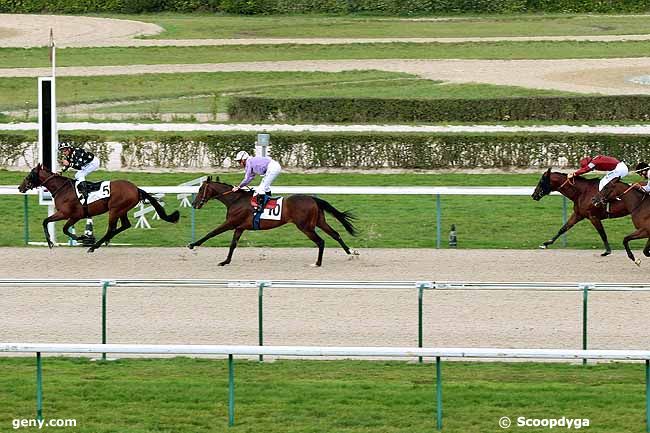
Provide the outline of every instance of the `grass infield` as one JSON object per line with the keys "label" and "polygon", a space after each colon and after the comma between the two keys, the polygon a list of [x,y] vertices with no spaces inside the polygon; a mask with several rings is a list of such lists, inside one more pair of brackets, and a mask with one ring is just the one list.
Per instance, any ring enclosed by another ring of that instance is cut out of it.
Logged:
{"label": "grass infield", "polygon": [[[148,65],[167,64],[191,64],[276,61],[394,59],[548,59],[620,58],[645,57],[650,50],[650,41],[593,42],[589,41],[502,41],[497,42],[431,43],[373,43],[322,45],[299,45],[293,44],[273,45],[166,47],[61,48],[57,50],[57,66],[112,66],[142,64]],[[0,48],[0,63],[5,68],[49,67],[47,48]]]}

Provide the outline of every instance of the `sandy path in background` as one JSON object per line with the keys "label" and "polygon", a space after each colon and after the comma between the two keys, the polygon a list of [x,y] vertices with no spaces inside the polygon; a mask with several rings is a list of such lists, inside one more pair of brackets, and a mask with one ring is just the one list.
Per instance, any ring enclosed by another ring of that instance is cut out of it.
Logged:
{"label": "sandy path in background", "polygon": [[[591,59],[529,60],[412,60],[389,59],[383,60],[333,60],[254,62],[239,62],[215,64],[181,64],[79,67],[57,67],[57,76],[90,76],[212,72],[265,71],[338,72],[356,70],[377,70],[408,73],[427,79],[456,83],[480,83],[516,86],[583,93],[620,94],[650,94],[650,86],[629,82],[629,78],[650,73],[650,57],[645,58]],[[35,77],[49,75],[50,68],[0,68],[0,77]]]}
{"label": "sandy path in background", "polygon": [[[75,277],[270,279],[359,280],[553,281],[648,282],[650,260],[638,270],[619,250],[610,258],[600,258],[597,251],[557,251],[378,249],[362,250],[359,258],[349,260],[341,251],[327,248],[322,269],[308,266],[315,260],[315,249],[239,249],[231,265],[222,269],[214,265],[227,253],[223,248],[203,248],[194,253],[182,248],[106,248],[88,256],[82,249],[0,248],[0,276],[4,278]],[[426,291],[424,298],[425,345],[457,347],[528,347],[581,348],[581,294],[576,292]],[[417,344],[417,292],[413,290],[321,290],[269,288],[264,292],[266,345],[332,345],[405,346]],[[141,289],[114,288],[109,290],[108,337],[112,343],[211,344],[257,344],[257,289],[222,290],[187,288]],[[0,290],[0,341],[59,342],[101,342],[100,288],[37,288],[15,287]],[[618,293],[590,293],[590,348],[648,348],[650,293]],[[43,263],[40,268],[27,264]]]}

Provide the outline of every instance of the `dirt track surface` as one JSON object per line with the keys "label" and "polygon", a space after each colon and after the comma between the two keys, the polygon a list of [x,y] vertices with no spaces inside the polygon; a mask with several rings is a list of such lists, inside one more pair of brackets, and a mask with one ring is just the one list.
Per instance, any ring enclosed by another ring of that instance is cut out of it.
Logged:
{"label": "dirt track surface", "polygon": [[[600,258],[597,251],[560,251],[376,249],[361,251],[359,258],[349,259],[337,249],[326,249],[323,268],[311,268],[316,253],[314,249],[238,249],[231,266],[220,268],[215,264],[225,257],[225,248],[201,248],[195,253],[182,248],[107,248],[90,255],[79,249],[59,248],[49,251],[43,248],[0,248],[0,277],[5,278],[55,277],[60,278],[205,278],[230,279],[383,280],[648,282],[650,259],[637,269],[619,250],[610,258]],[[424,297],[424,343],[428,346],[450,347],[581,348],[582,297],[579,292],[481,291],[426,291]],[[386,290],[270,289],[265,290],[265,345],[411,346],[417,344],[417,290]],[[206,344],[257,344],[257,289],[141,288],[110,288],[108,296],[108,341],[113,343]],[[100,312],[101,288],[50,288],[4,287],[0,289],[0,342],[101,342]],[[650,292],[594,292],[589,295],[590,348],[648,349],[650,338],[647,332],[650,326]]]}
{"label": "dirt track surface", "polygon": [[[261,71],[337,72],[355,70],[378,70],[410,73],[423,78],[454,83],[482,83],[557,90],[582,93],[625,94],[650,94],[650,86],[627,81],[639,75],[647,75],[650,70],[650,58],[622,58],[616,59],[511,60],[402,60],[396,59],[374,60],[331,60],[223,63],[219,64],[184,64],[72,67],[57,67],[57,76],[89,76],[208,72]],[[0,68],[0,77],[36,77],[50,74],[50,68]]]}

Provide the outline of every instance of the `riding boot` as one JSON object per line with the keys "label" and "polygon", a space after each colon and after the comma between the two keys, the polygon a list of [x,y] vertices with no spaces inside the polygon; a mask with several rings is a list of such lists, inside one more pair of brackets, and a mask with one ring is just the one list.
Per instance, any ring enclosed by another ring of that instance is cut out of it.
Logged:
{"label": "riding boot", "polygon": [[256,197],[256,207],[255,212],[258,213],[263,211],[265,202],[265,195],[261,194],[258,194]]}
{"label": "riding boot", "polygon": [[84,200],[84,206],[87,206],[88,197],[89,193],[88,188],[89,190],[88,185],[86,181],[81,181],[78,185],[79,192],[80,192]]}

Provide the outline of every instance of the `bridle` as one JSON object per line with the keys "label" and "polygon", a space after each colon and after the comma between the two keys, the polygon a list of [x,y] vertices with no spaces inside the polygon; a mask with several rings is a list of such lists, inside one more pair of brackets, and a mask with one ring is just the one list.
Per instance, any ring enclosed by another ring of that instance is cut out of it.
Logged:
{"label": "bridle", "polygon": [[[206,183],[206,188],[204,188],[203,192],[199,198],[198,206],[202,206],[212,197],[208,197],[208,189],[211,185],[210,183]],[[229,194],[233,192],[233,191],[229,189],[221,193],[216,194],[214,197],[224,196]]]}

